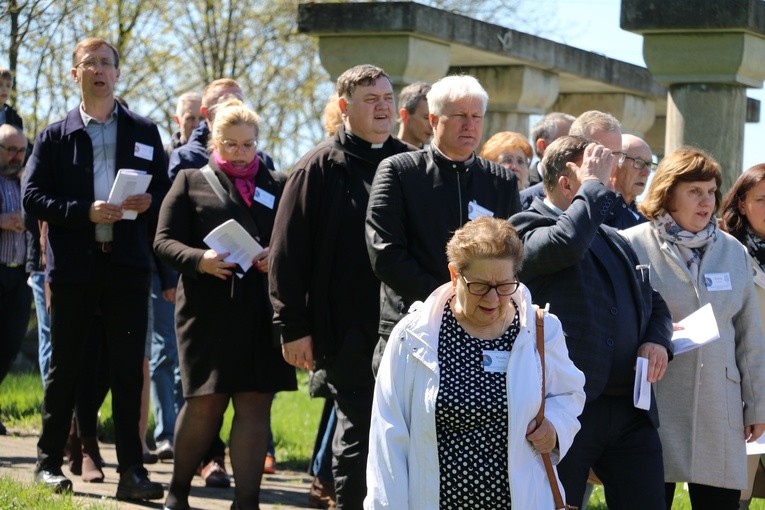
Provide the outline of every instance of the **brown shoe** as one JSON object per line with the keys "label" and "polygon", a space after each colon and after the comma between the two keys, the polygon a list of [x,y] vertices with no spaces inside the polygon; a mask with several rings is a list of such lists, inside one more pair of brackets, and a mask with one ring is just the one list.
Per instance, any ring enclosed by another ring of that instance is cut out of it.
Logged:
{"label": "brown shoe", "polygon": [[104,474],[102,470],[103,464],[97,439],[96,437],[80,438],[82,446],[82,471],[81,476],[83,481],[87,483],[100,483],[104,481]]}
{"label": "brown shoe", "polygon": [[225,469],[224,459],[220,458],[214,458],[202,468],[201,475],[205,482],[206,487],[226,488],[230,487],[231,480]]}
{"label": "brown shoe", "polygon": [[308,497],[308,504],[309,508],[321,509],[336,508],[335,493],[334,485],[329,483],[323,483],[318,477],[314,477]]}

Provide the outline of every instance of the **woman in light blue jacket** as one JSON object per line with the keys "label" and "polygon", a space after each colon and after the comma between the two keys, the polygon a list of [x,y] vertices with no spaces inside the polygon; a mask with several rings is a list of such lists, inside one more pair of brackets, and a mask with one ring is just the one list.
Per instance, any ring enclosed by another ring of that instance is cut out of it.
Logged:
{"label": "woman in light blue jacket", "polygon": [[534,420],[542,400],[540,359],[536,349],[535,312],[528,290],[515,279],[522,260],[523,247],[509,222],[486,217],[473,220],[456,232],[447,247],[451,281],[437,289],[394,328],[379,369],[373,405],[367,473],[368,494],[363,507],[367,509],[510,508],[530,510],[554,508],[550,486],[539,453],[551,453],[554,464],[567,452],[580,425],[577,419],[584,405],[584,376],[570,361],[560,323],[552,314],[545,317],[546,395],[545,421],[537,428]]}

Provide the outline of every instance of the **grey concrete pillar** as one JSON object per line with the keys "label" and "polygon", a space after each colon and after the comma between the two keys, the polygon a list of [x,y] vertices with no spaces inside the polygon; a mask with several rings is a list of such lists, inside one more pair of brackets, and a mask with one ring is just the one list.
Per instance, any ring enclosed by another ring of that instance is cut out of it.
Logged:
{"label": "grey concrete pillar", "polygon": [[530,115],[545,114],[558,96],[558,75],[541,69],[524,66],[482,66],[478,67],[460,67],[456,72],[475,76],[486,90],[490,97],[484,122],[483,141],[500,131],[513,131],[528,136]]}
{"label": "grey concrete pillar", "polygon": [[742,171],[744,126],[746,119],[746,87],[761,87],[765,76],[765,3],[761,0],[664,0],[660,2],[646,2],[642,0],[622,0],[621,27],[644,36],[643,52],[647,66],[656,80],[668,86],[666,153],[686,144],[695,145],[710,152],[722,165],[724,193]]}
{"label": "grey concrete pillar", "polygon": [[361,34],[348,36],[323,35],[319,36],[319,51],[322,64],[329,74],[332,80],[336,81],[340,74],[352,66],[363,64],[372,64],[383,68],[390,77],[396,94],[405,86],[417,81],[433,82],[444,76],[447,72],[451,58],[449,46],[413,35],[376,35]]}
{"label": "grey concrete pillar", "polygon": [[667,112],[666,153],[669,153],[684,145],[690,145],[702,148],[716,156],[723,168],[723,189],[729,189],[742,170],[744,129],[746,114],[746,94],[745,87],[738,85],[696,83],[670,85]]}

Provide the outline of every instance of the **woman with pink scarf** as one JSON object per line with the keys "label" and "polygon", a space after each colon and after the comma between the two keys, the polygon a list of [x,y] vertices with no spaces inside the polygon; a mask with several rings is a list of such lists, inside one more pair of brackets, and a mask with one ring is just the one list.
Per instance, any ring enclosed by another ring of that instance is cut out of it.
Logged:
{"label": "woman with pink scarf", "polygon": [[[205,169],[186,169],[179,173],[161,207],[154,248],[161,259],[180,273],[176,301],[176,325],[179,356],[185,404],[178,416],[175,434],[175,463],[165,507],[171,510],[189,509],[188,497],[192,479],[207,447],[217,431],[229,401],[233,401],[235,413],[231,431],[230,456],[236,482],[234,508],[249,510],[258,508],[259,492],[268,439],[271,400],[275,392],[296,389],[295,370],[283,360],[271,323],[272,312],[268,296],[268,246],[285,175],[269,170],[257,155],[258,117],[238,100],[231,100],[218,107],[210,139],[211,157]],[[253,258],[249,269],[228,260],[230,253],[215,252],[203,240],[214,228],[233,219],[266,250]]]}

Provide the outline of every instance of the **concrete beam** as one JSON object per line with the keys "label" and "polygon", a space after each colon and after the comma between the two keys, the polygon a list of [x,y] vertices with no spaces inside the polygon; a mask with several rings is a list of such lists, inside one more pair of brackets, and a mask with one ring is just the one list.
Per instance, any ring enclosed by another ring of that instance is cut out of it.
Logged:
{"label": "concrete beam", "polygon": [[622,132],[634,134],[641,137],[653,126],[656,116],[656,105],[655,101],[642,97],[628,94],[561,94],[551,110],[564,112],[577,116],[586,111],[593,110],[598,110],[612,114],[622,123]]}

